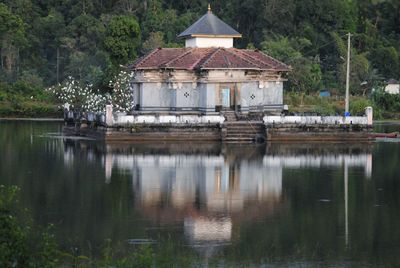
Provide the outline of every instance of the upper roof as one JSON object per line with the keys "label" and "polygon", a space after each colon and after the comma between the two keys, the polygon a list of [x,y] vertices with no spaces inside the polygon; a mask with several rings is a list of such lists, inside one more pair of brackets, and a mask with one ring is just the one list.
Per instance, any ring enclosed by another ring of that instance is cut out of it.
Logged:
{"label": "upper roof", "polygon": [[197,37],[206,37],[210,36],[215,37],[235,37],[240,38],[241,34],[235,30],[216,16],[211,12],[210,7],[208,12],[204,15],[188,28],[177,36],[180,38]]}
{"label": "upper roof", "polygon": [[386,83],[391,84],[399,84],[399,82],[398,81],[394,79],[391,79]]}
{"label": "upper roof", "polygon": [[208,48],[159,48],[136,60],[130,67],[135,70],[168,69],[195,70],[220,69],[236,69],[259,70],[286,71],[291,71],[290,67],[279,61],[257,50],[253,50],[230,48],[221,48],[212,47]]}

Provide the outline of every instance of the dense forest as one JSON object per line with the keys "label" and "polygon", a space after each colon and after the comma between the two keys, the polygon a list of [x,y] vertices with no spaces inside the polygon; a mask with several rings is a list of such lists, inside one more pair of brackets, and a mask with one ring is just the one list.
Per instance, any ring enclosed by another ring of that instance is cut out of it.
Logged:
{"label": "dense forest", "polygon": [[[208,2],[200,0],[33,0],[0,0],[0,38],[1,56],[0,79],[0,102],[10,91],[34,96],[39,94],[42,89],[62,81],[69,76],[107,90],[109,80],[118,72],[119,68],[154,48],[184,46],[183,40],[177,39],[177,35],[207,11]],[[325,88],[343,92],[345,79],[346,33],[352,33],[351,92],[358,95],[366,94],[376,82],[399,77],[400,65],[400,1],[396,0],[247,0],[213,0],[211,4],[212,12],[243,34],[243,38],[236,41],[235,47],[259,49],[294,67],[286,86],[288,90],[310,93]]]}

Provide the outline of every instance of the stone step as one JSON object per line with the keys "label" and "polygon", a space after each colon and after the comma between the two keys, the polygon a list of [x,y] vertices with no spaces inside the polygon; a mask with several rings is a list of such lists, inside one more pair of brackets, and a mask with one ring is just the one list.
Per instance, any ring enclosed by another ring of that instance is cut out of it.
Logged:
{"label": "stone step", "polygon": [[226,125],[226,128],[229,129],[236,129],[247,128],[254,129],[252,128],[257,129],[264,129],[264,126],[257,126],[241,125]]}
{"label": "stone step", "polygon": [[247,139],[252,140],[256,138],[257,137],[259,137],[259,135],[249,135],[251,136],[247,135],[231,135],[224,138],[227,139]]}
{"label": "stone step", "polygon": [[246,125],[251,126],[249,125],[256,126],[264,126],[264,124],[254,123],[250,123],[241,121],[238,121],[234,122],[224,122],[225,125],[234,126],[242,126]]}
{"label": "stone step", "polygon": [[248,131],[259,132],[263,132],[266,130],[263,128],[253,128],[248,127],[244,128],[227,128],[227,132],[233,132]]}
{"label": "stone step", "polygon": [[246,143],[253,143],[254,141],[254,139],[244,138],[228,138],[223,141],[228,142]]}
{"label": "stone step", "polygon": [[229,131],[225,132],[229,135],[230,134],[246,134],[250,135],[255,134],[259,134],[264,135],[265,133],[264,131],[260,131],[248,130],[243,130],[239,131]]}
{"label": "stone step", "polygon": [[232,131],[231,132],[227,132],[226,131],[227,135],[234,134],[251,135],[257,135],[255,134],[265,135],[265,132],[261,131]]}
{"label": "stone step", "polygon": [[262,125],[248,125],[250,124],[242,125],[235,125],[231,124],[231,125],[228,124],[224,125],[228,128],[264,128],[264,126]]}

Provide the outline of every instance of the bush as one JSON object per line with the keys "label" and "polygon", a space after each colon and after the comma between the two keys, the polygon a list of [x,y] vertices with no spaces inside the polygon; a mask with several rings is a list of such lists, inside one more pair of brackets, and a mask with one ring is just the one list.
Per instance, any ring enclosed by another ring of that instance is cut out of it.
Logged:
{"label": "bush", "polygon": [[0,184],[0,262],[3,267],[56,267],[58,263],[58,249],[54,236],[50,233],[48,229],[40,232],[34,232],[32,228],[29,220],[22,220],[20,215],[25,212],[19,211],[16,205],[18,201],[17,196],[19,190],[16,186],[6,187]]}
{"label": "bush", "polygon": [[5,101],[7,98],[7,93],[2,91],[0,91],[0,102],[3,101]]}
{"label": "bush", "polygon": [[320,115],[324,115],[326,116],[331,115],[335,115],[337,113],[335,107],[332,105],[320,106],[322,105],[317,105],[313,108],[313,112],[318,114]]}
{"label": "bush", "polygon": [[400,95],[398,94],[390,94],[385,92],[379,91],[377,91],[372,94],[372,99],[373,101],[376,105],[384,110],[392,112],[400,112]]}
{"label": "bush", "polygon": [[18,98],[13,98],[13,102],[7,101],[0,102],[0,117],[10,117],[8,116],[15,117],[59,117],[61,118],[63,114],[61,110],[54,105],[50,103],[29,100],[25,100],[20,97]]}
{"label": "bush", "polygon": [[350,111],[351,115],[357,116],[361,116],[365,114],[365,108],[369,106],[373,107],[373,103],[370,100],[362,98],[360,98],[350,102]]}

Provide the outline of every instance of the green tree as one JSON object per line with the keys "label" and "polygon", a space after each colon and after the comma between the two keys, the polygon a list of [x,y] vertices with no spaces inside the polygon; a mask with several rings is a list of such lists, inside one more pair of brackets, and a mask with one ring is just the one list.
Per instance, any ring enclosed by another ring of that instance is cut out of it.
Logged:
{"label": "green tree", "polygon": [[140,29],[139,25],[137,21],[133,16],[128,16],[125,15],[121,16],[116,16],[111,19],[107,27],[106,38],[105,36],[104,43],[105,47],[110,54],[114,62],[118,64],[126,64],[129,60],[133,60],[137,55],[137,50],[139,46],[141,38],[140,33]]}
{"label": "green tree", "polygon": [[161,32],[152,32],[149,37],[144,43],[143,41],[142,49],[142,53],[145,54],[159,47],[163,47],[164,43],[163,38],[163,33]]}
{"label": "green tree", "polygon": [[379,47],[371,51],[370,56],[373,66],[379,70],[382,75],[387,78],[399,78],[400,63],[400,59],[399,54],[395,47],[391,46],[389,47]]}
{"label": "green tree", "polygon": [[322,74],[320,65],[317,57],[311,58],[304,57],[301,51],[311,46],[310,41],[304,38],[299,38],[289,39],[285,37],[278,37],[274,40],[269,40],[261,43],[263,51],[271,56],[291,65],[293,69],[288,77],[289,81],[289,86],[292,90],[308,92],[307,93],[319,90],[322,86]]}
{"label": "green tree", "polygon": [[11,74],[11,73],[16,67],[18,59],[19,61],[20,50],[25,46],[27,41],[26,38],[25,25],[22,19],[17,15],[11,13],[6,5],[0,3],[0,20],[1,60],[1,68],[5,70],[7,74]]}

